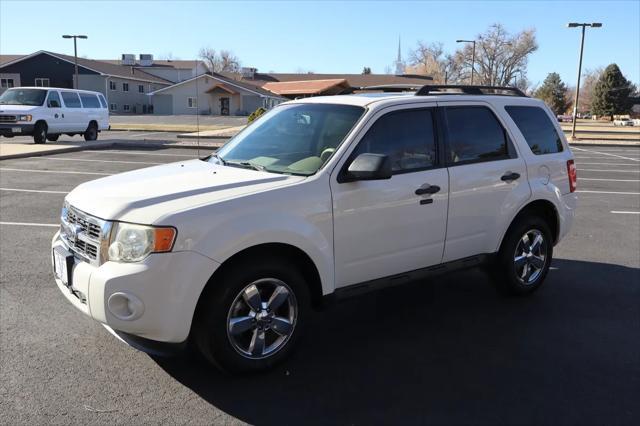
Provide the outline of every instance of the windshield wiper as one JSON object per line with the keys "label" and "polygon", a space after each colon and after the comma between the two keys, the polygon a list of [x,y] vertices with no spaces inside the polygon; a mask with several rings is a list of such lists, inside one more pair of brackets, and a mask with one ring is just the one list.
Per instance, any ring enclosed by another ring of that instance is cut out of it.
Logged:
{"label": "windshield wiper", "polygon": [[264,166],[256,163],[248,162],[238,162],[226,161],[223,165],[233,166],[252,169],[254,170],[261,171],[267,171],[267,168]]}

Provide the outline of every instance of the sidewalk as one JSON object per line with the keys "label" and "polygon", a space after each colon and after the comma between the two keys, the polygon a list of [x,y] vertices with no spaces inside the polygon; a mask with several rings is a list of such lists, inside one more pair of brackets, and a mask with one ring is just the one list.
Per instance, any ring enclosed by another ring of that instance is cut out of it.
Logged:
{"label": "sidewalk", "polygon": [[215,130],[206,130],[198,132],[186,133],[177,135],[178,138],[187,139],[198,139],[202,138],[207,139],[228,139],[234,136],[246,127],[246,125],[241,125],[243,126],[238,126]]}

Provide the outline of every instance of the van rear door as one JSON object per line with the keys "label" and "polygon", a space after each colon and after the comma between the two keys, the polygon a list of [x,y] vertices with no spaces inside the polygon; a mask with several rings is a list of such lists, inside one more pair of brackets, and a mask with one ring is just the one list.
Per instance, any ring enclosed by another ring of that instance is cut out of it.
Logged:
{"label": "van rear door", "polygon": [[85,114],[83,111],[81,102],[78,93],[73,91],[60,91],[64,103],[65,125],[65,133],[80,133],[85,131],[89,120],[84,119]]}

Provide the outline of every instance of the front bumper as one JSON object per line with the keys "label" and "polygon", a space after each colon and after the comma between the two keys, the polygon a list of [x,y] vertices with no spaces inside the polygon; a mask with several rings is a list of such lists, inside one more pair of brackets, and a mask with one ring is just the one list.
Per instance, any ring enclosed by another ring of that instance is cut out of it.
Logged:
{"label": "front bumper", "polygon": [[0,136],[10,136],[31,135],[33,134],[34,124],[18,123],[2,123],[0,126]]}
{"label": "front bumper", "polygon": [[[169,343],[180,343],[185,341],[189,334],[195,309],[202,290],[215,270],[219,267],[218,263],[198,253],[190,251],[150,254],[144,261],[135,263],[121,263],[109,261],[97,267],[78,259],[74,261],[71,274],[71,287],[67,287],[60,279],[55,278],[56,283],[63,294],[74,306],[86,315],[100,322],[113,330],[150,340]],[[67,248],[57,232],[52,241],[52,250],[58,246]],[[125,315],[129,308],[133,315]]]}

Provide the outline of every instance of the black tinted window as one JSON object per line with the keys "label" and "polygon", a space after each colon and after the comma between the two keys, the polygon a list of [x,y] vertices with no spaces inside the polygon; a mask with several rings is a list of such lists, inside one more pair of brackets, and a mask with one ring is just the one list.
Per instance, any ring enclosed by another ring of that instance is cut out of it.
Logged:
{"label": "black tinted window", "polygon": [[511,117],[523,135],[532,152],[537,155],[560,152],[563,150],[562,142],[560,137],[545,111],[541,108],[537,107],[521,106],[507,106],[505,109]]}
{"label": "black tinted window", "polygon": [[61,103],[60,98],[57,91],[50,91],[48,95],[47,106],[50,108],[59,108],[61,107]]}
{"label": "black tinted window", "polygon": [[393,172],[421,169],[432,167],[435,163],[436,153],[432,114],[431,110],[407,110],[389,113],[378,119],[360,142],[353,155],[354,159],[358,154],[367,153],[384,154],[390,157]]}
{"label": "black tinted window", "polygon": [[491,111],[484,107],[449,107],[445,109],[448,128],[450,154],[450,162],[455,163],[485,161],[504,158],[508,156],[506,135],[504,130]]}
{"label": "black tinted window", "polygon": [[105,99],[104,99],[103,95],[100,94],[98,95],[101,106],[101,107],[106,109],[107,108],[107,104]]}
{"label": "black tinted window", "polygon": [[64,103],[67,108],[81,108],[81,105],[80,100],[77,93],[73,92],[61,92]]}
{"label": "black tinted window", "polygon": [[91,94],[81,93],[80,96],[82,103],[83,107],[86,108],[100,108],[100,104],[98,99],[96,95]]}

